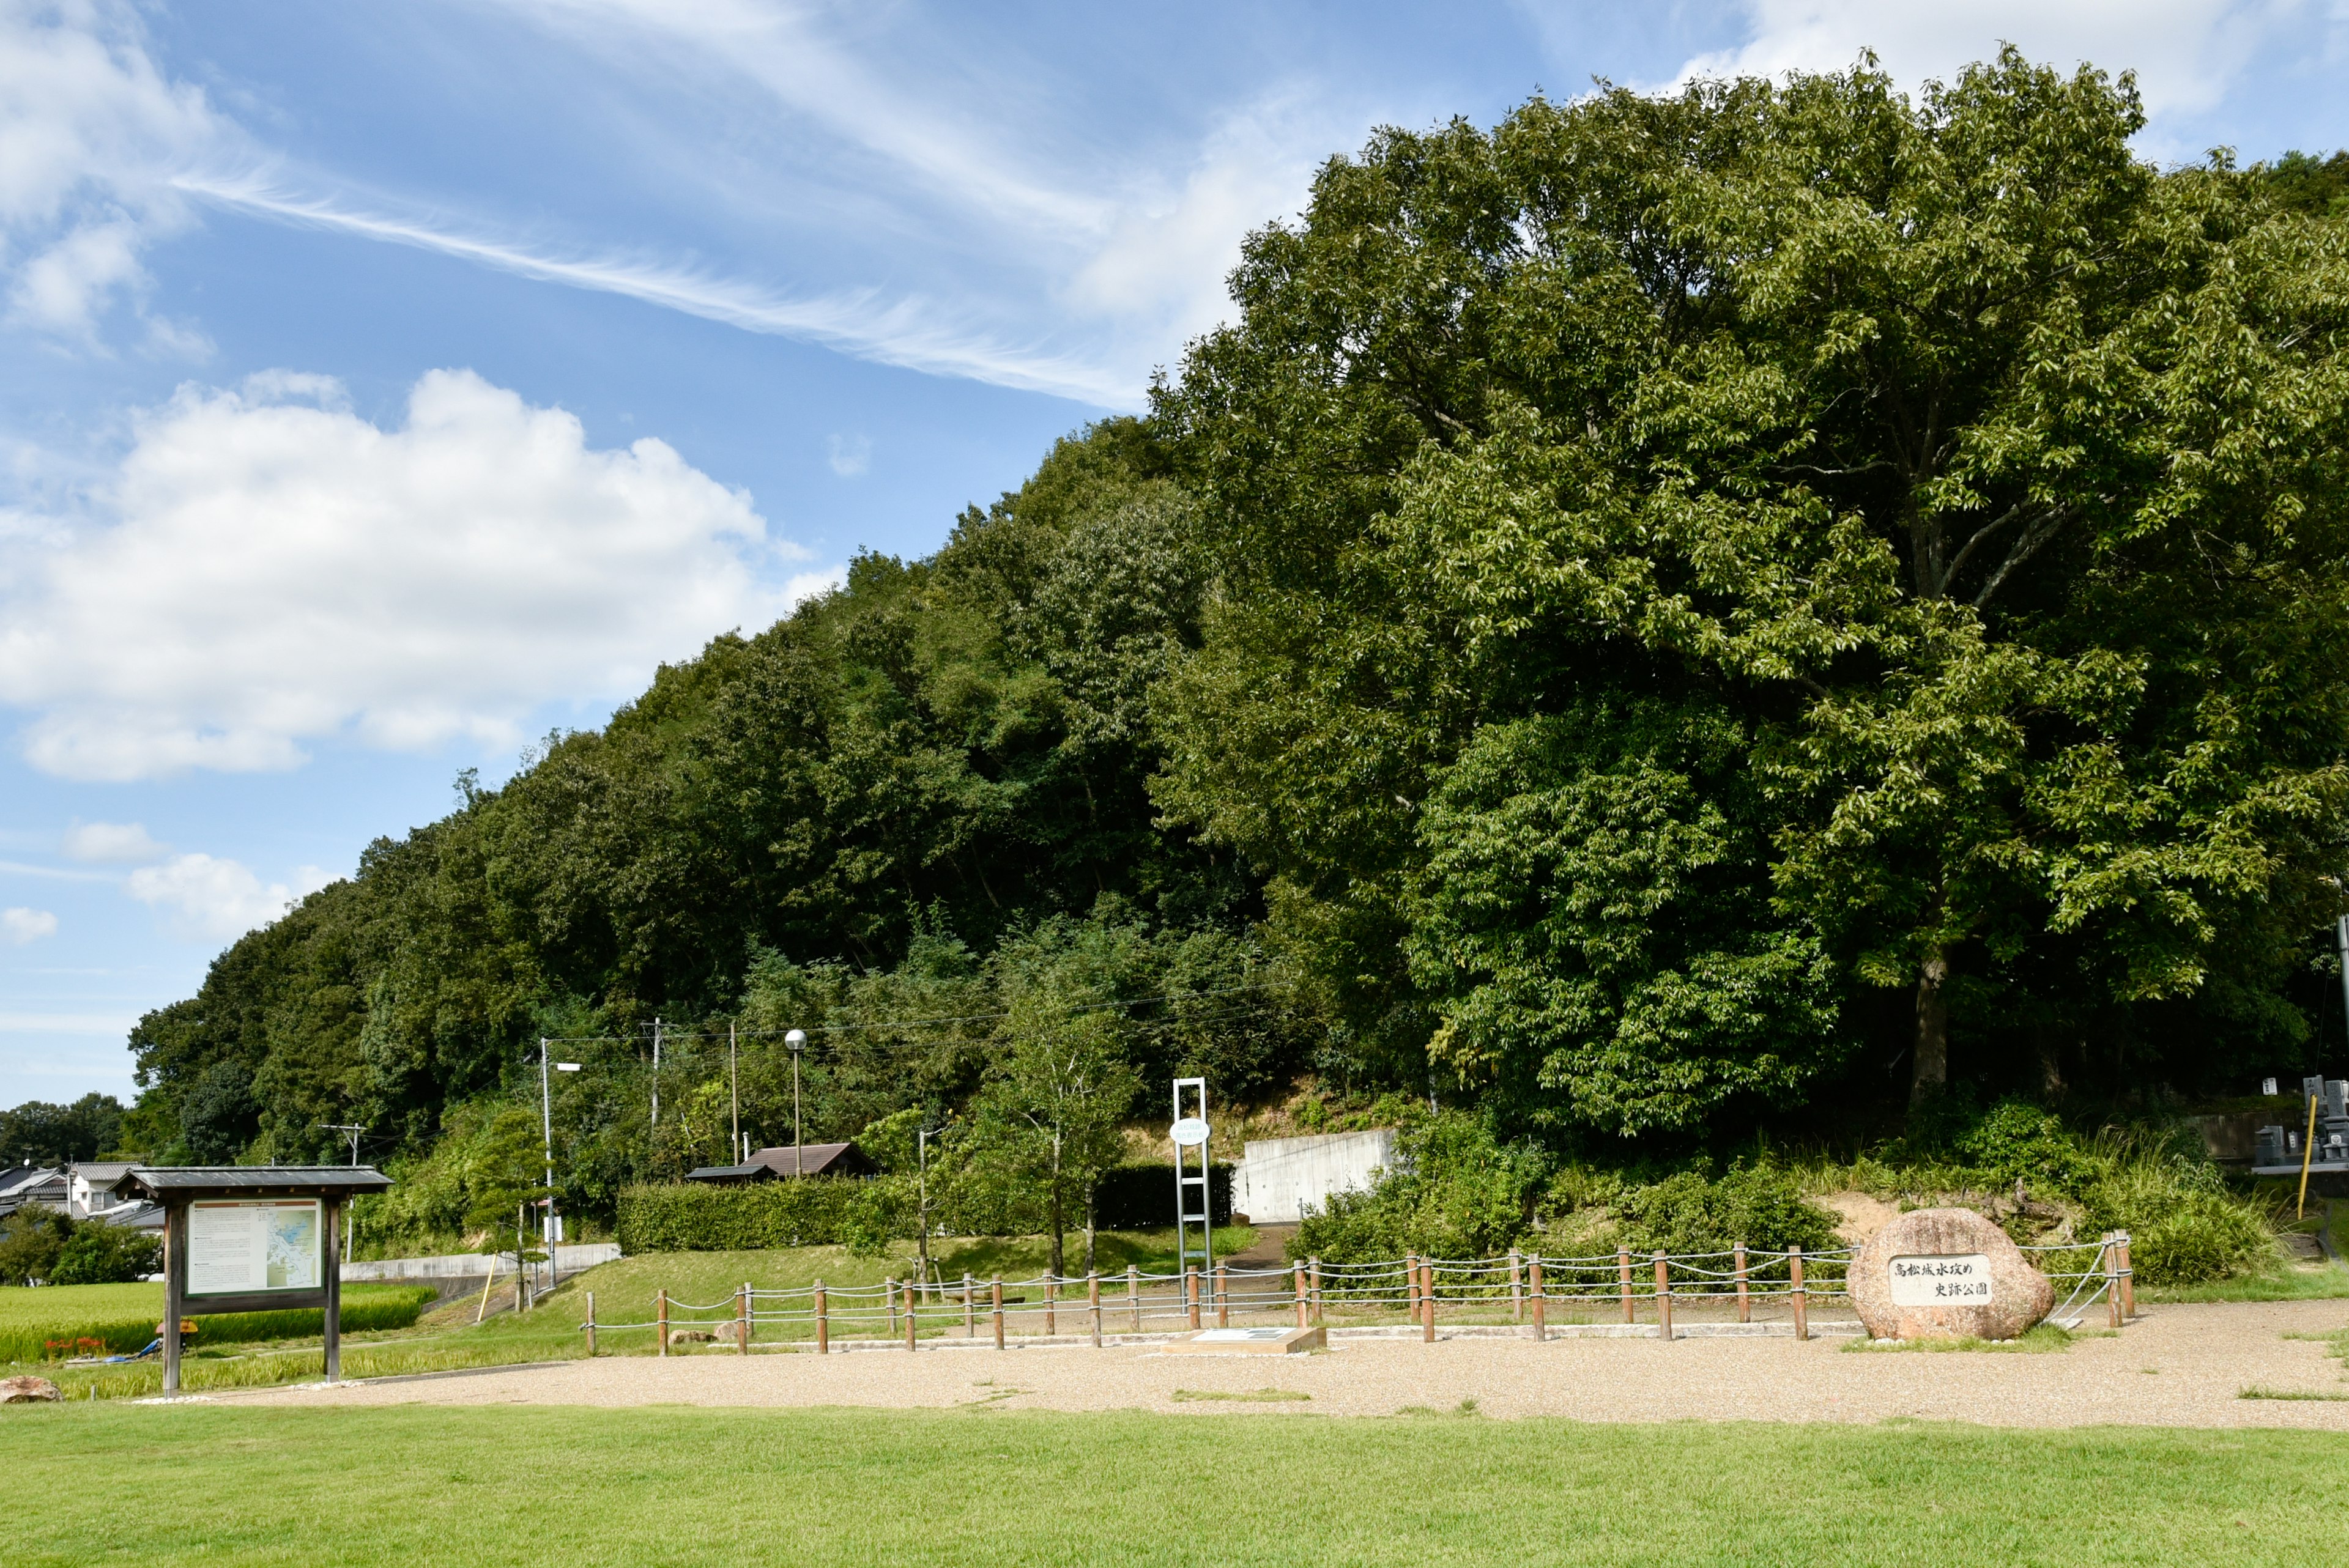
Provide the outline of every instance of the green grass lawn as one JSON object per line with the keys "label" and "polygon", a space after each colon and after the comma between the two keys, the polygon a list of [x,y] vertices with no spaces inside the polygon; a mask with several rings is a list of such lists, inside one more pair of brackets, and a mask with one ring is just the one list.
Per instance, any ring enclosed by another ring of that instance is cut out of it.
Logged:
{"label": "green grass lawn", "polygon": [[2117,1429],[2037,1432],[1919,1424],[1597,1426],[1551,1420],[1319,1418],[1225,1404],[1202,1416],[1058,1415],[984,1408],[951,1412],[398,1408],[329,1410],[96,1405],[0,1408],[12,1447],[63,1474],[114,1477],[116,1484],[49,1488],[11,1518],[9,1561],[23,1565],[159,1564],[670,1564],[877,1562],[898,1564],[1697,1563],[2301,1563],[2331,1534],[2349,1497],[2337,1434]]}

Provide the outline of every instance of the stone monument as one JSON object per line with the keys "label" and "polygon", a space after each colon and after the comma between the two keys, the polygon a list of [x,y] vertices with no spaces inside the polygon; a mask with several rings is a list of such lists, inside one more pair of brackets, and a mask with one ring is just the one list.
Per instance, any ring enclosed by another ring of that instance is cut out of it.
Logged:
{"label": "stone monument", "polygon": [[2054,1286],[1995,1223],[1970,1209],[1944,1208],[1911,1212],[1889,1221],[1861,1248],[1850,1265],[1848,1290],[1854,1306],[1871,1336],[1883,1339],[1969,1336],[1992,1340],[2014,1338],[2046,1316],[2054,1303]]}

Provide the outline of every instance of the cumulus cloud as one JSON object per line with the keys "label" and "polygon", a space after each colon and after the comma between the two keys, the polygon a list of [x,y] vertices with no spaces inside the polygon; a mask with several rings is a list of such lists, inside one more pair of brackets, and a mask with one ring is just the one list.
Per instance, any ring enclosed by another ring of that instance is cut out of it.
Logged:
{"label": "cumulus cloud", "polygon": [[54,935],[58,928],[58,920],[53,913],[18,906],[0,909],[0,944],[23,945]]}
{"label": "cumulus cloud", "polygon": [[111,863],[147,863],[162,859],[171,847],[154,840],[140,823],[74,822],[64,834],[64,850],[68,858],[87,862]]}
{"label": "cumulus cloud", "polygon": [[[189,222],[188,204],[171,183],[176,172],[233,144],[236,133],[211,109],[200,89],[165,79],[150,60],[136,11],[113,0],[0,0],[0,241],[5,239],[9,319],[50,334],[87,339],[114,299],[142,296],[149,282],[140,256],[145,247]],[[160,322],[161,336],[185,346],[187,332]]]}
{"label": "cumulus cloud", "polygon": [[225,942],[277,918],[302,897],[334,880],[317,867],[304,866],[295,874],[295,883],[273,882],[264,886],[257,875],[238,861],[199,853],[181,854],[162,864],[132,872],[125,886],[130,897],[165,913],[179,935]]}
{"label": "cumulus cloud", "polygon": [[749,496],[705,476],[657,438],[619,449],[592,449],[575,417],[534,406],[467,371],[434,371],[413,387],[402,426],[383,428],[351,412],[333,380],[279,373],[230,391],[190,387],[140,423],[131,450],[92,503],[96,521],[55,523],[0,602],[0,700],[32,710],[24,748],[37,767],[68,778],[129,780],[198,767],[242,771],[298,765],[305,741],[350,731],[377,747],[423,749],[460,735],[506,746],[528,710],[547,700],[622,696],[639,688],[657,663],[690,655],[715,633],[767,623],[833,577],[803,573],[779,592],[768,568],[803,552],[771,541]]}
{"label": "cumulus cloud", "polygon": [[2030,57],[2068,67],[2085,60],[2112,70],[2136,69],[2149,114],[2202,109],[2218,101],[2258,47],[2277,26],[2304,13],[2300,0],[1970,0],[1961,4],[1886,5],[1879,0],[1742,0],[1750,36],[1740,46],[1697,56],[1683,67],[1682,77],[1844,69],[1866,48],[1877,50],[1886,69],[1906,83],[1952,78],[1966,64],[1992,56],[2002,42],[2013,42]]}

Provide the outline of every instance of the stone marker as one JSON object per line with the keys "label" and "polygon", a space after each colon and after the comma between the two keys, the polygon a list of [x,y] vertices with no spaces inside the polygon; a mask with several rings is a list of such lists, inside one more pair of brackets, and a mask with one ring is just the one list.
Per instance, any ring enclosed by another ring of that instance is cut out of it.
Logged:
{"label": "stone marker", "polygon": [[2054,1286],[1995,1223],[1969,1209],[1941,1208],[1907,1212],[1887,1222],[1861,1249],[1850,1265],[1848,1290],[1853,1305],[1871,1336],[1878,1338],[1971,1337],[2013,1339],[2043,1319],[2054,1305]]}
{"label": "stone marker", "polygon": [[1299,1328],[1256,1327],[1211,1329],[1167,1343],[1161,1347],[1163,1354],[1285,1355],[1326,1348],[1326,1334],[1321,1326]]}
{"label": "stone marker", "polygon": [[0,1404],[61,1401],[63,1397],[58,1386],[46,1378],[31,1376],[16,1376],[0,1381]]}

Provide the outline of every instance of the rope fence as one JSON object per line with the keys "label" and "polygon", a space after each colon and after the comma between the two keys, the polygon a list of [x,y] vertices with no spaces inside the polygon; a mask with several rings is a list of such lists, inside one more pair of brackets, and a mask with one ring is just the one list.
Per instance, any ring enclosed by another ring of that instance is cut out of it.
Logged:
{"label": "rope fence", "polygon": [[[1847,1274],[1857,1249],[1740,1248],[1678,1255],[1659,1252],[1559,1256],[1518,1250],[1495,1258],[1446,1259],[1413,1255],[1389,1262],[1335,1264],[1313,1257],[1277,1268],[1217,1266],[1163,1274],[1129,1267],[1121,1274],[885,1281],[878,1284],[760,1288],[748,1282],[725,1300],[698,1305],[657,1293],[646,1321],[598,1320],[594,1293],[585,1295],[586,1351],[597,1355],[598,1336],[654,1330],[658,1356],[678,1344],[712,1344],[747,1355],[763,1348],[830,1350],[833,1337],[917,1349],[924,1338],[1037,1342],[1083,1336],[1098,1346],[1111,1338],[1266,1323],[1368,1326],[1397,1312],[1432,1341],[1444,1312],[1457,1324],[1511,1323],[1544,1338],[1553,1313],[1577,1324],[1619,1313],[1625,1326],[1651,1321],[1665,1338],[1674,1337],[1673,1313],[1733,1305],[1737,1323],[1783,1305],[1798,1338],[1807,1338],[1812,1306],[1848,1301]],[[2048,1319],[2075,1327],[2101,1301],[2113,1328],[2136,1314],[2127,1233],[2116,1232],[2096,1241],[2023,1246],[2063,1297]]]}

